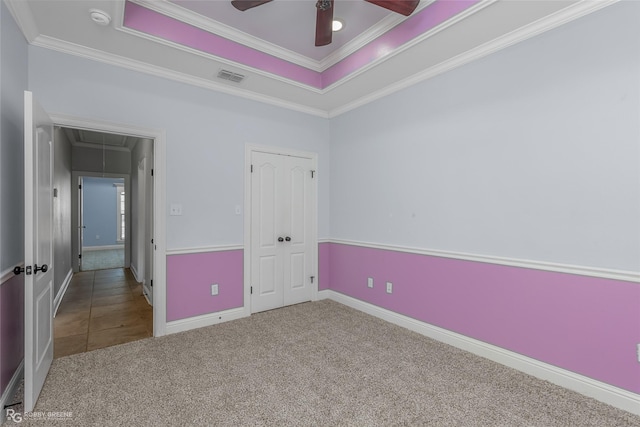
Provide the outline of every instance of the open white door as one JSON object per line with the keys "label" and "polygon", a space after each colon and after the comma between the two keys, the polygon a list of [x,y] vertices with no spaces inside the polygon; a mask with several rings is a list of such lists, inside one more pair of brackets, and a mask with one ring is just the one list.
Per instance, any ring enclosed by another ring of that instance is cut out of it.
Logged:
{"label": "open white door", "polygon": [[33,93],[26,91],[24,116],[25,154],[24,182],[25,208],[25,303],[24,406],[25,413],[32,411],[42,388],[53,359],[53,208],[52,173],[53,123],[46,113],[33,98]]}

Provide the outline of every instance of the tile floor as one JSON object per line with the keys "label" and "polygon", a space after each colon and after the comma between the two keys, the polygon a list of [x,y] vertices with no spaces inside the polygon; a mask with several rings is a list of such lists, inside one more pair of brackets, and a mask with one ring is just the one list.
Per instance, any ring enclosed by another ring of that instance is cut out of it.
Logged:
{"label": "tile floor", "polygon": [[122,268],[81,272],[74,274],[54,320],[54,358],[79,353],[128,342],[152,336],[152,308],[142,294],[142,285],[136,282],[130,270]]}

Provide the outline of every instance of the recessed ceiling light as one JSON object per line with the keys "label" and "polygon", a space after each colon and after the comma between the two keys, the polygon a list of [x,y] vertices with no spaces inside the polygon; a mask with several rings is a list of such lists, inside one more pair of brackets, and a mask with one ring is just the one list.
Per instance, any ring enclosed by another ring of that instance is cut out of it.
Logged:
{"label": "recessed ceiling light", "polygon": [[335,32],[340,31],[343,27],[344,25],[342,21],[337,19],[336,19],[332,21],[332,31]]}
{"label": "recessed ceiling light", "polygon": [[88,12],[90,12],[90,17],[92,21],[99,25],[104,26],[106,26],[110,24],[111,18],[109,14],[101,10],[97,9],[92,9]]}

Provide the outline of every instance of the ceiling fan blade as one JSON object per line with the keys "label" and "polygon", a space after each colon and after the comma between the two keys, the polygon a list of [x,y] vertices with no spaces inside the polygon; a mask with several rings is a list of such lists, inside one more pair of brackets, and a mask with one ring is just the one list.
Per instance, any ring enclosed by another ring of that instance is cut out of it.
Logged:
{"label": "ceiling fan blade", "polygon": [[366,1],[400,14],[407,16],[411,15],[418,5],[420,0],[364,0]]}
{"label": "ceiling fan blade", "polygon": [[241,11],[245,11],[249,9],[253,8],[272,1],[273,0],[232,0],[231,3],[235,8]]}
{"label": "ceiling fan blade", "polygon": [[[324,46],[330,44],[332,41],[332,28],[333,14],[334,0],[319,0],[317,5],[316,26],[315,46]],[[322,3],[326,4],[330,5],[324,9],[318,6]]]}

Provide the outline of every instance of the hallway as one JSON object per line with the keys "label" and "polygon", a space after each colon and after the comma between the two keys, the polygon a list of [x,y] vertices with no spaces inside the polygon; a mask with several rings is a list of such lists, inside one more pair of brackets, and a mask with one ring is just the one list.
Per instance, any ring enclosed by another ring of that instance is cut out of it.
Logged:
{"label": "hallway", "polygon": [[142,285],[136,282],[130,270],[122,268],[81,272],[74,274],[60,306],[54,319],[54,358],[84,352],[146,338],[153,336],[153,309],[142,294]]}

